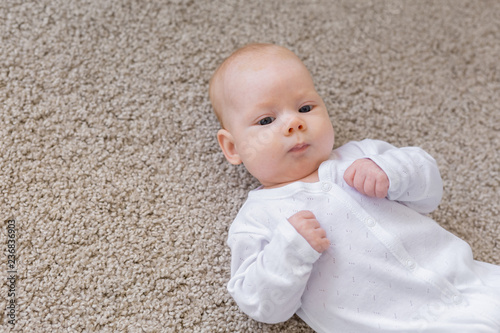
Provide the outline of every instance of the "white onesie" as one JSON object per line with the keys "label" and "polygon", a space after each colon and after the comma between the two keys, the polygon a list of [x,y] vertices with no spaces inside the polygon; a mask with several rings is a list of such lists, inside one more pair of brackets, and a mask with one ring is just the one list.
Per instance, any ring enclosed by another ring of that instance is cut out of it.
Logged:
{"label": "white onesie", "polygon": [[[316,332],[429,332],[500,333],[500,267],[473,260],[471,249],[468,244],[440,227],[435,221],[425,215],[437,207],[442,197],[442,181],[434,159],[421,149],[413,147],[399,149],[385,142],[370,140],[351,142],[333,151],[330,159],[322,163],[319,169],[319,183],[296,182],[280,188],[252,190],[229,230],[228,243],[232,250],[231,279],[227,288],[243,311],[257,321],[275,323],[287,320],[296,312]],[[388,197],[383,199],[370,198],[349,187],[343,179],[344,171],[358,158],[370,158],[386,172],[390,181]],[[320,256],[286,219],[301,210],[311,210],[326,232],[332,245]]]}

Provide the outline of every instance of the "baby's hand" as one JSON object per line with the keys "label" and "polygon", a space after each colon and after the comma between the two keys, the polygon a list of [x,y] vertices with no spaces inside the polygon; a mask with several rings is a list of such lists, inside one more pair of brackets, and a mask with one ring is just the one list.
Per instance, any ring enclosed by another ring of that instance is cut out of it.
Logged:
{"label": "baby's hand", "polygon": [[389,187],[389,180],[385,172],[375,163],[371,159],[357,159],[344,173],[344,179],[348,185],[354,188],[361,193],[371,197],[383,198],[387,196]]}
{"label": "baby's hand", "polygon": [[326,232],[321,227],[315,216],[311,211],[303,210],[291,216],[288,220],[291,225],[296,229],[298,233],[306,239],[313,249],[320,253],[326,250],[330,245],[330,241],[326,237]]}

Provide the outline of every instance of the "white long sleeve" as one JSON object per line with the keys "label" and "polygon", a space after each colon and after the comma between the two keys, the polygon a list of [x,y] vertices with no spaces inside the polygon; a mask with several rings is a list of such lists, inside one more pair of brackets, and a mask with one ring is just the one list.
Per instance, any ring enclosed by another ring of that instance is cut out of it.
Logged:
{"label": "white long sleeve", "polygon": [[[237,223],[233,225],[228,243],[232,251],[232,277],[228,285],[228,290],[242,310],[253,319],[267,323],[277,323],[289,319],[301,305],[301,298],[314,262],[319,258],[320,254],[310,247],[306,240],[297,232],[285,218],[278,221],[271,221],[255,212],[262,207],[246,207],[237,218],[244,219],[245,231],[239,229]],[[245,212],[253,212],[252,217]]]}
{"label": "white long sleeve", "polygon": [[388,175],[390,182],[390,186],[388,195],[388,199],[400,202],[420,213],[428,213],[436,209],[442,199],[443,191],[443,185],[439,170],[435,160],[430,155],[420,148],[416,147],[411,147],[397,148],[385,142],[374,140],[364,140],[359,144],[363,149],[367,157],[373,161]]}

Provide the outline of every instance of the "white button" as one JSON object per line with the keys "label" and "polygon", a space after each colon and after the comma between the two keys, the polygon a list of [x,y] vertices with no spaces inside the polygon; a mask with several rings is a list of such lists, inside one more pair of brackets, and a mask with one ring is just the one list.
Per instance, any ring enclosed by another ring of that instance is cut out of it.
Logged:
{"label": "white button", "polygon": [[332,184],[327,182],[323,182],[321,185],[321,189],[325,192],[327,192],[331,190],[332,186]]}
{"label": "white button", "polygon": [[406,264],[407,268],[408,268],[412,270],[416,267],[416,263],[415,262],[411,260],[407,260]]}
{"label": "white button", "polygon": [[452,297],[454,303],[456,304],[460,304],[462,301],[462,296],[460,295],[454,295],[453,298]]}
{"label": "white button", "polygon": [[367,219],[365,222],[368,227],[374,227],[376,224],[376,222],[372,219]]}

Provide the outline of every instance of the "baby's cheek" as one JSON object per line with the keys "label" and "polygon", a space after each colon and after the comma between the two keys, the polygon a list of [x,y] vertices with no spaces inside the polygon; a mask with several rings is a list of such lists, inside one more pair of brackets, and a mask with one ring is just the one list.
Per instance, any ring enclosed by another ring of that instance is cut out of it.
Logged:
{"label": "baby's cheek", "polygon": [[254,163],[257,158],[258,154],[258,148],[256,144],[249,140],[241,143],[240,144],[238,148],[238,152],[244,164],[250,164]]}

